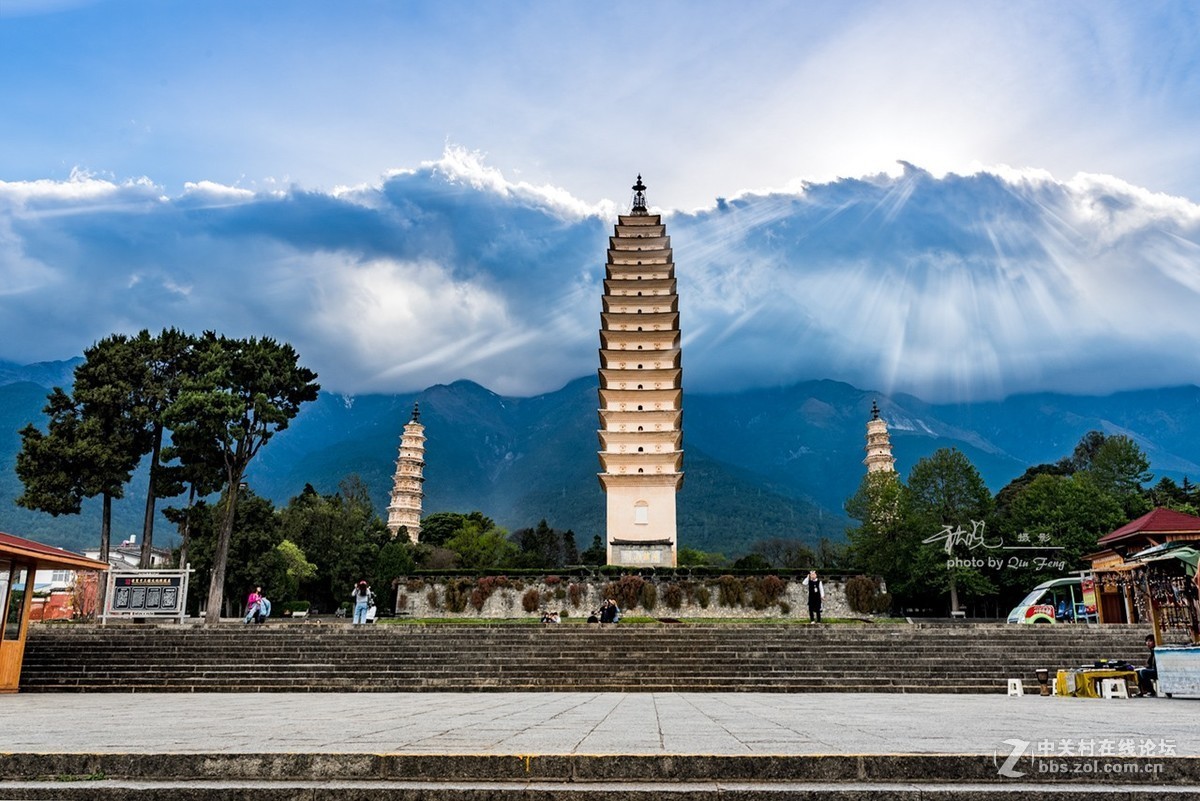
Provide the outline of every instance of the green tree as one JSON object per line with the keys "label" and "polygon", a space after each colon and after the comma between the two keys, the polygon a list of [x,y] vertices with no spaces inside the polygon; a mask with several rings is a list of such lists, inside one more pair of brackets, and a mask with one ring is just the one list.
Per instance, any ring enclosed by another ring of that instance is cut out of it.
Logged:
{"label": "green tree", "polygon": [[[776,567],[796,569],[809,568],[817,564],[817,557],[812,548],[799,540],[777,537],[757,541],[751,548],[751,552],[762,555],[770,565]],[[682,559],[683,548],[677,561]]]}
{"label": "green tree", "polygon": [[477,520],[467,520],[454,536],[446,543],[446,548],[459,554],[462,567],[470,569],[491,569],[511,566],[518,553],[517,548],[508,540],[506,532],[502,528],[494,527],[484,529]]}
{"label": "green tree", "polygon": [[570,529],[562,532],[562,561],[564,566],[578,565],[581,564],[580,555],[576,542],[574,531]]}
{"label": "green tree", "polygon": [[871,575],[882,577],[890,585],[899,585],[905,568],[903,526],[900,516],[903,488],[896,473],[888,471],[868,472],[863,478],[855,494],[846,503],[847,514],[861,523],[857,526],[846,529],[849,546],[848,557],[858,570]]}
{"label": "green tree", "polygon": [[1064,476],[1071,476],[1075,471],[1072,460],[1067,457],[1054,464],[1041,464],[1030,467],[1020,476],[1012,480],[995,495],[995,513],[998,522],[1002,521],[1007,515],[1011,503],[1028,485],[1041,475]]}
{"label": "green tree", "polygon": [[294,600],[299,597],[299,589],[302,582],[312,580],[317,574],[317,566],[309,561],[299,546],[287,539],[283,539],[275,548],[277,559],[282,565],[285,578],[285,585],[282,593],[278,593],[281,600]]}
{"label": "green tree", "polygon": [[535,528],[525,528],[513,533],[510,538],[519,551],[513,566],[532,569],[555,569],[578,563],[578,553],[574,543],[574,535],[572,531],[563,532],[550,527],[544,518]]}
{"label": "green tree", "polygon": [[318,568],[318,574],[314,581],[301,585],[301,591],[320,608],[332,608],[342,601],[356,582],[365,578],[370,583],[395,577],[378,575],[375,571],[381,549],[392,540],[384,523],[375,512],[367,487],[357,475],[341,480],[337,494],[321,495],[310,485],[306,485],[299,495],[291,499],[280,515],[283,535],[301,547]]}
{"label": "green tree", "polygon": [[415,549],[411,544],[398,538],[385,544],[379,551],[373,574],[380,585],[377,591],[384,592],[386,588],[394,591],[389,593],[391,597],[391,608],[395,608],[394,599],[395,580],[409,574],[416,568]]}
{"label": "green tree", "polygon": [[459,513],[451,512],[437,512],[424,517],[421,521],[421,527],[420,542],[431,547],[442,547],[462,526],[465,516]]}
{"label": "green tree", "polygon": [[81,452],[82,423],[77,405],[62,389],[55,387],[42,412],[49,418],[48,431],[44,432],[31,423],[19,431],[22,445],[16,459],[16,472],[23,485],[23,492],[16,500],[17,504],[26,508],[55,515],[80,513],[89,478],[82,473],[89,466],[82,463]]}
{"label": "green tree", "polygon": [[235,519],[238,493],[227,490],[239,487],[250,461],[273,435],[285,429],[304,403],[316,399],[319,389],[314,372],[299,366],[297,354],[290,345],[278,343],[270,338],[237,340],[207,332],[197,342],[197,373],[189,378],[166,417],[171,429],[185,432],[185,436],[208,441],[223,454],[227,503],[215,548],[205,621],[210,624],[218,622],[226,575],[230,539]]}
{"label": "green tree", "polygon": [[215,442],[196,429],[172,431],[171,444],[163,449],[161,457],[165,462],[179,461],[173,468],[173,476],[187,488],[187,502],[183,508],[169,507],[164,510],[164,516],[178,527],[181,541],[176,564],[181,568],[186,567],[189,561],[192,515],[198,498],[204,498],[220,490],[225,477],[223,451],[217,447]]}
{"label": "green tree", "polygon": [[1149,511],[1149,503],[1143,495],[1143,487],[1151,478],[1149,471],[1149,460],[1133,439],[1125,435],[1105,437],[1095,450],[1085,472],[1101,491],[1117,499],[1130,519]]}
{"label": "green tree", "polygon": [[[698,549],[684,547],[678,550],[676,556],[677,566],[685,567],[723,566],[726,562],[726,558],[723,554],[706,552]],[[596,537],[597,543],[600,537]]]}
{"label": "green tree", "polygon": [[971,560],[971,543],[962,536],[954,536],[950,532],[968,532],[972,537],[985,530],[993,507],[993,499],[978,471],[966,456],[956,449],[940,449],[932,455],[917,462],[911,470],[904,495],[907,536],[906,548],[910,553],[911,574],[900,585],[910,592],[920,591],[915,582],[923,582],[930,588],[949,592],[952,612],[960,611],[960,591],[972,597],[993,594],[996,588],[978,568],[962,566],[961,560]]}
{"label": "green tree", "polygon": [[1187,494],[1174,480],[1167,476],[1162,476],[1159,481],[1146,491],[1146,497],[1153,506],[1176,509],[1188,503]]}
{"label": "green tree", "polygon": [[607,560],[607,553],[600,535],[594,535],[593,541],[590,547],[584,550],[580,555],[580,562],[584,565],[604,565]]}
{"label": "green tree", "polygon": [[1115,498],[1103,492],[1083,474],[1068,476],[1044,474],[1038,476],[1013,499],[1002,530],[1005,542],[1048,547],[1045,551],[1030,551],[1005,570],[1003,582],[1014,596],[1047,579],[1061,577],[1072,571],[1086,567],[1085,555],[1096,551],[1098,538],[1123,524],[1126,519],[1121,506]]}
{"label": "green tree", "polygon": [[143,330],[128,343],[132,353],[132,415],[140,426],[139,449],[142,454],[149,453],[149,477],[143,521],[140,567],[147,568],[151,565],[157,497],[174,497],[183,491],[179,469],[166,467],[162,459],[168,409],[178,396],[185,380],[196,369],[193,362],[195,338],[176,329],[165,329],[156,337]]}
{"label": "green tree", "polygon": [[113,335],[85,350],[84,361],[75,369],[72,393],[54,387],[44,411],[49,419],[45,435],[32,423],[21,430],[22,448],[17,460],[17,473],[25,489],[17,502],[23,506],[57,515],[79,513],[82,498],[102,497],[100,560],[107,561],[111,538],[112,500],[121,498],[141,455],[141,426],[135,414],[134,387],[129,377],[137,375],[136,355],[125,336]]}
{"label": "green tree", "polygon": [[495,522],[478,511],[473,511],[466,514],[454,512],[441,512],[430,514],[422,519],[420,539],[421,544],[436,548],[445,546],[446,542],[459,532],[468,520],[484,531],[495,527]]}
{"label": "green tree", "polygon": [[733,563],[732,567],[736,569],[749,570],[764,570],[772,567],[771,563],[766,557],[759,553],[750,553],[738,559]]}
{"label": "green tree", "polygon": [[236,504],[229,502],[227,489],[215,504],[197,503],[193,515],[191,559],[198,585],[211,580],[226,510],[233,507],[236,516],[227,550],[228,567],[225,584],[228,588],[215,603],[209,597],[208,610],[216,609],[227,617],[244,613],[244,599],[254,586],[262,586],[266,595],[278,600],[287,593],[286,563],[276,548],[283,540],[278,513],[271,501],[258,495],[244,485],[234,490],[239,497]]}

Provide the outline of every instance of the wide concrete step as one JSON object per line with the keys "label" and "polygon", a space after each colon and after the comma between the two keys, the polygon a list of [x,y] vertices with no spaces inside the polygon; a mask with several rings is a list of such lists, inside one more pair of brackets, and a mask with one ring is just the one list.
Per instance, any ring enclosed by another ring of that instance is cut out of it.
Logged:
{"label": "wide concrete step", "polygon": [[1026,757],[1009,768],[1023,775],[1013,778],[1003,777],[991,755],[936,755],[924,754],[804,756],[574,755],[254,754],[160,754],[151,759],[139,754],[0,754],[0,797],[7,799],[121,799],[188,801],[239,799],[303,801],[356,799],[449,801],[495,799],[580,799],[603,801],[633,798],[708,799],[810,799],[858,801],[867,798],[942,799],[1090,799],[1098,796],[1137,799],[1194,798],[1200,789],[1200,759],[1193,757],[1118,758]]}
{"label": "wide concrete step", "polygon": [[1018,782],[1002,785],[945,784],[920,781],[902,782],[830,784],[787,782],[732,782],[724,781],[665,783],[637,782],[417,782],[378,780],[374,781],[180,781],[138,782],[108,779],[74,784],[55,782],[0,782],[0,793],[12,801],[256,801],[490,801],[698,801],[853,801],[897,799],[903,801],[1026,801],[1031,798],[1052,801],[1093,801],[1098,797],[1131,801],[1180,801],[1197,798],[1198,788],[1186,785],[1112,787],[1108,785],[1053,785]]}

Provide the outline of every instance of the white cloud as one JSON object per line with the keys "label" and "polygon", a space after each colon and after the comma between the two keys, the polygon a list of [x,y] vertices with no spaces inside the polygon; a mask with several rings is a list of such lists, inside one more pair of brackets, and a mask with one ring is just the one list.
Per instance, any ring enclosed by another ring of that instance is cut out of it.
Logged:
{"label": "white cloud", "polygon": [[234,203],[247,202],[254,198],[256,193],[250,190],[225,185],[210,181],[186,182],[184,188],[183,198],[205,203]]}
{"label": "white cloud", "polygon": [[0,181],[0,203],[11,208],[33,209],[46,208],[62,211],[75,207],[95,208],[98,203],[139,203],[163,199],[159,188],[146,177],[120,182],[99,178],[88,172],[75,168],[66,182],[43,179],[31,181]]}
{"label": "white cloud", "polygon": [[[110,331],[175,325],[192,330],[215,328],[235,336],[266,334],[293,342],[327,388],[345,392],[401,391],[466,377],[506,394],[537,394],[596,369],[601,281],[613,209],[579,201],[559,189],[510,181],[476,154],[450,147],[443,159],[332,194],[295,188],[261,193],[200,181],[176,198],[163,199],[151,181],[120,184],[87,176],[0,186],[0,358],[19,361],[67,358]],[[1097,391],[1195,381],[1200,365],[1190,334],[1200,298],[1200,206],[1104,176],[1081,174],[1062,182],[1043,171],[1004,167],[938,177],[907,164],[897,174],[805,184],[800,192],[740,196],[699,212],[667,215],[679,272],[686,385],[692,389],[778,384],[819,376],[938,398],[982,398],[1029,390]]]}

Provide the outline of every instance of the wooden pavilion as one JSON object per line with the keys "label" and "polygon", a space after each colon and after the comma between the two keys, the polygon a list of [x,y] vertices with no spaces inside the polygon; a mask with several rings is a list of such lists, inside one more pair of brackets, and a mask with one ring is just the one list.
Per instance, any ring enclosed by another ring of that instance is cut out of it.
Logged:
{"label": "wooden pavilion", "polygon": [[0,633],[0,693],[16,692],[18,688],[33,595],[32,589],[35,572],[40,569],[66,569],[80,571],[107,571],[110,565],[83,556],[26,539],[0,532]]}

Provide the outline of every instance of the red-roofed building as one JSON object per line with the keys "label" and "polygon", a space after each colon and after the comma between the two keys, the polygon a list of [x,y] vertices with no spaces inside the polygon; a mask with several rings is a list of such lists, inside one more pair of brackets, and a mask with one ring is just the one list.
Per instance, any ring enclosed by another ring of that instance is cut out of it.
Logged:
{"label": "red-roofed building", "polygon": [[1175,543],[1200,544],[1200,517],[1164,508],[1157,508],[1098,539],[1101,550],[1087,556],[1095,576],[1098,595],[1098,616],[1101,623],[1151,623],[1151,611],[1146,606],[1146,594],[1140,586],[1145,580],[1144,561],[1130,557],[1152,547]]}
{"label": "red-roofed building", "polygon": [[17,692],[25,642],[33,599],[32,585],[34,575],[38,569],[64,568],[79,571],[106,571],[109,565],[67,551],[30,540],[0,532],[0,692]]}
{"label": "red-roofed building", "polygon": [[1109,548],[1126,548],[1132,545],[1136,551],[1166,542],[1182,540],[1190,541],[1200,539],[1200,517],[1165,508],[1157,508],[1100,538],[1098,543]]}

